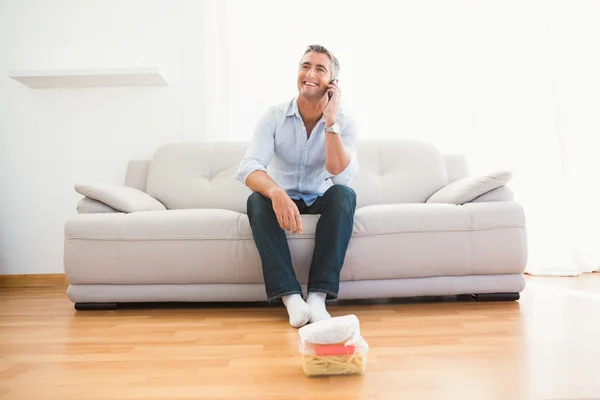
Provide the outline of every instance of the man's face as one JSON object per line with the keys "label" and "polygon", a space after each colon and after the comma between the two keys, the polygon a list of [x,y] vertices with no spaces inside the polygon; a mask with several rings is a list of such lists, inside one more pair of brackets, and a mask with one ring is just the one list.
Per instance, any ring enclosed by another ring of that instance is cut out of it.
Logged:
{"label": "man's face", "polygon": [[301,59],[298,76],[298,86],[299,94],[308,98],[319,98],[324,96],[327,90],[329,82],[331,79],[331,62],[328,56],[325,54],[314,52],[309,52]]}

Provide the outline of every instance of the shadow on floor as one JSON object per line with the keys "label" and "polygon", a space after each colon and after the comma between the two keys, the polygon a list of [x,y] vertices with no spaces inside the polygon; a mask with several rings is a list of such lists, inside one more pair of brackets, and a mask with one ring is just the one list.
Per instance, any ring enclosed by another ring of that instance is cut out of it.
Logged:
{"label": "shadow on floor", "polygon": [[[117,308],[122,309],[214,309],[253,308],[278,308],[283,307],[282,301],[270,303],[266,301],[258,302],[159,302],[129,303],[118,303]],[[473,302],[474,298],[470,295],[460,295],[458,296],[439,296],[388,298],[344,300],[331,300],[327,301],[327,306],[345,306],[368,305],[405,304],[434,303],[467,302]]]}

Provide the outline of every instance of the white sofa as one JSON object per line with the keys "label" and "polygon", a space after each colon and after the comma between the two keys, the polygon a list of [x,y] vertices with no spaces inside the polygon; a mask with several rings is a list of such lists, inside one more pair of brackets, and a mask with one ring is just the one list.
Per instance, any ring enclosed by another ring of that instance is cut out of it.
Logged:
{"label": "white sofa", "polygon": [[[70,285],[67,292],[76,309],[113,308],[120,302],[177,302],[266,301],[260,258],[254,242],[246,213],[246,201],[251,191],[233,177],[249,143],[242,142],[168,144],[158,149],[151,160],[129,161],[124,186],[97,183],[76,185],[76,190],[84,196],[78,204],[78,213],[67,220],[65,225],[64,268]],[[488,177],[470,177],[465,157],[458,154],[442,154],[431,144],[413,140],[361,140],[358,147],[359,172],[350,185],[357,193],[357,206],[353,233],[342,270],[339,299],[458,295],[471,295],[478,299],[517,300],[525,285],[523,273],[528,258],[524,211],[506,184]],[[312,254],[317,215],[302,215],[304,231],[301,235],[288,235],[293,264],[298,278],[305,285]]]}

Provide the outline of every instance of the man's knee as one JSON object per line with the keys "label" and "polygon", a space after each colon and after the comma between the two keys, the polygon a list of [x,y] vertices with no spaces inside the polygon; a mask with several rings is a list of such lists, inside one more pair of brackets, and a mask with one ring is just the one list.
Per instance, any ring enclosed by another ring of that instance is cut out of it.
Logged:
{"label": "man's knee", "polygon": [[336,184],[328,189],[332,198],[333,202],[338,205],[353,209],[356,207],[356,194],[354,190],[348,186],[344,185]]}
{"label": "man's knee", "polygon": [[264,196],[258,192],[254,192],[247,198],[247,208],[248,214],[253,213],[260,212],[265,209],[268,205],[269,199]]}

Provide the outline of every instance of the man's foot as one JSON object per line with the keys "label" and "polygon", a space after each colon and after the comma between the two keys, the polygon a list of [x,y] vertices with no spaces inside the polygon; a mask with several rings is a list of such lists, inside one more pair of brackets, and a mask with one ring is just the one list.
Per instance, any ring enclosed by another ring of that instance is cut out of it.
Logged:
{"label": "man's foot", "polygon": [[312,315],[309,322],[315,322],[331,318],[330,314],[327,312],[325,304],[326,297],[326,293],[318,292],[309,292],[307,299],[307,303],[310,307]]}
{"label": "man's foot", "polygon": [[291,294],[293,295],[284,296],[282,299],[285,306],[289,315],[289,321],[291,325],[295,328],[299,328],[305,325],[310,320],[311,316],[311,309],[309,305],[305,302],[300,294]]}

